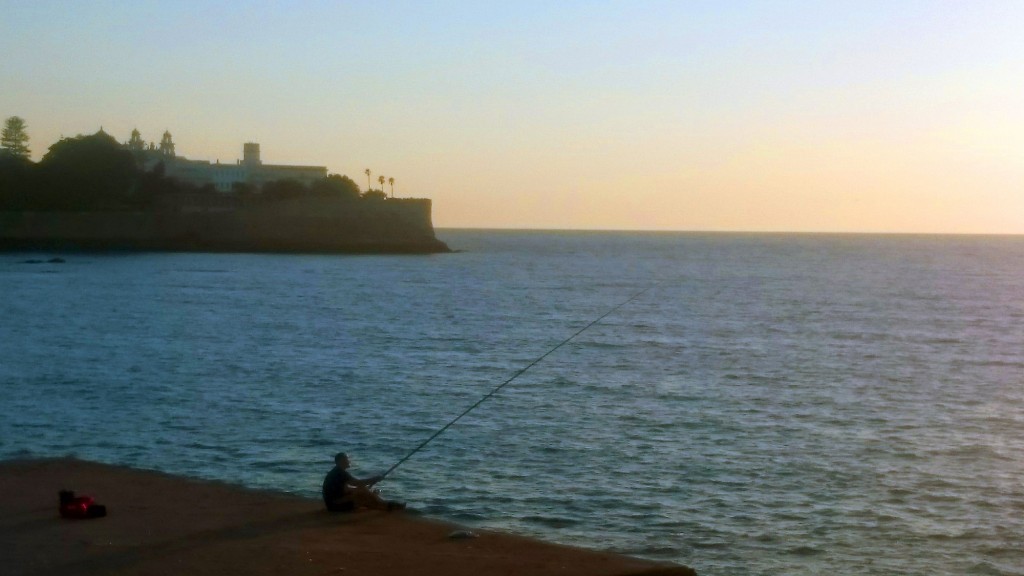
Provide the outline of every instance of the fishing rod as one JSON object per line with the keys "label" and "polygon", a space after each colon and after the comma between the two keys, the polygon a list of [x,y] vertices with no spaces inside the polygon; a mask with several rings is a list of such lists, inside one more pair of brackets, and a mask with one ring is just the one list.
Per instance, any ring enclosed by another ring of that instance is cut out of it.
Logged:
{"label": "fishing rod", "polygon": [[606,312],[602,315],[557,344],[542,355],[521,369],[461,413],[421,443],[404,457],[378,477],[382,480],[398,467],[470,412],[510,383],[582,333],[616,311],[633,301],[652,289],[657,283],[645,288]]}

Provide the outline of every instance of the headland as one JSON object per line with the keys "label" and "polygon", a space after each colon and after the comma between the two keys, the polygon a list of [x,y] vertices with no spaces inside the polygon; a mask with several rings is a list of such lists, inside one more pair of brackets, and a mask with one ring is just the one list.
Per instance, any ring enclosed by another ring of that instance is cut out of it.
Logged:
{"label": "headland", "polygon": [[216,211],[192,210],[0,212],[0,250],[41,250],[45,251],[104,250],[218,252],[339,253],[424,254],[450,252],[448,245],[436,238],[430,217],[430,199],[393,199],[340,203],[326,199],[309,198],[288,200]]}
{"label": "headland", "polygon": [[[263,164],[257,143],[245,143],[243,159],[227,165],[178,157],[169,133],[165,133],[160,145],[143,145],[137,131],[123,145],[101,130],[94,135],[63,138],[53,145],[38,164],[0,149],[0,250],[98,250],[425,254],[451,251],[434,233],[429,198],[394,198],[394,178],[377,177],[381,188],[372,190],[369,169],[365,192],[348,176],[328,173],[326,167]],[[392,185],[390,198],[384,191],[385,181]]]}

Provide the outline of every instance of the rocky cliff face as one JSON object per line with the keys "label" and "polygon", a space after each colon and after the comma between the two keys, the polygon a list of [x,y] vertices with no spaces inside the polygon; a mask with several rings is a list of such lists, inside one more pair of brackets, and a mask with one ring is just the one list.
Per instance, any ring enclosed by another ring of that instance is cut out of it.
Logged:
{"label": "rocky cliff face", "polygon": [[436,238],[431,220],[431,202],[426,199],[397,199],[341,203],[324,199],[301,199],[219,212],[207,211],[102,212],[68,213],[62,212],[0,213],[0,249],[97,249],[240,252],[375,253],[432,253],[449,252],[448,246]]}

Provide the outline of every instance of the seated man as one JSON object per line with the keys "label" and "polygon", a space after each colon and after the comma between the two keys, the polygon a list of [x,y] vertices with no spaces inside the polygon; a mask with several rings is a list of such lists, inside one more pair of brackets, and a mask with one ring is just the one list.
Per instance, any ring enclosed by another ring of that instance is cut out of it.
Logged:
{"label": "seated man", "polygon": [[322,494],[324,502],[328,510],[334,512],[350,512],[359,507],[390,511],[405,509],[405,503],[384,501],[377,492],[369,489],[375,484],[382,480],[383,476],[376,476],[363,480],[357,479],[346,471],[350,464],[348,457],[345,453],[338,453],[335,457],[335,466],[325,477],[322,488]]}

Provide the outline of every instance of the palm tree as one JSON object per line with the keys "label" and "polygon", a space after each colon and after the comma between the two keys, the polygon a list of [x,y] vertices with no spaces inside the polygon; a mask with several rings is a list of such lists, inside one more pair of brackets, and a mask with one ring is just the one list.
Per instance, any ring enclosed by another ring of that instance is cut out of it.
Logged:
{"label": "palm tree", "polygon": [[385,176],[381,175],[380,175],[378,179],[379,184],[380,183],[381,187],[381,191],[383,194],[383,187],[386,180]]}
{"label": "palm tree", "polygon": [[388,181],[391,187],[391,197],[393,200],[394,196],[394,184],[395,180],[393,177],[389,177]]}
{"label": "palm tree", "polygon": [[368,182],[368,191],[370,191],[371,187],[371,182],[370,178],[371,174],[371,170],[367,168],[365,171],[366,176],[367,174]]}

